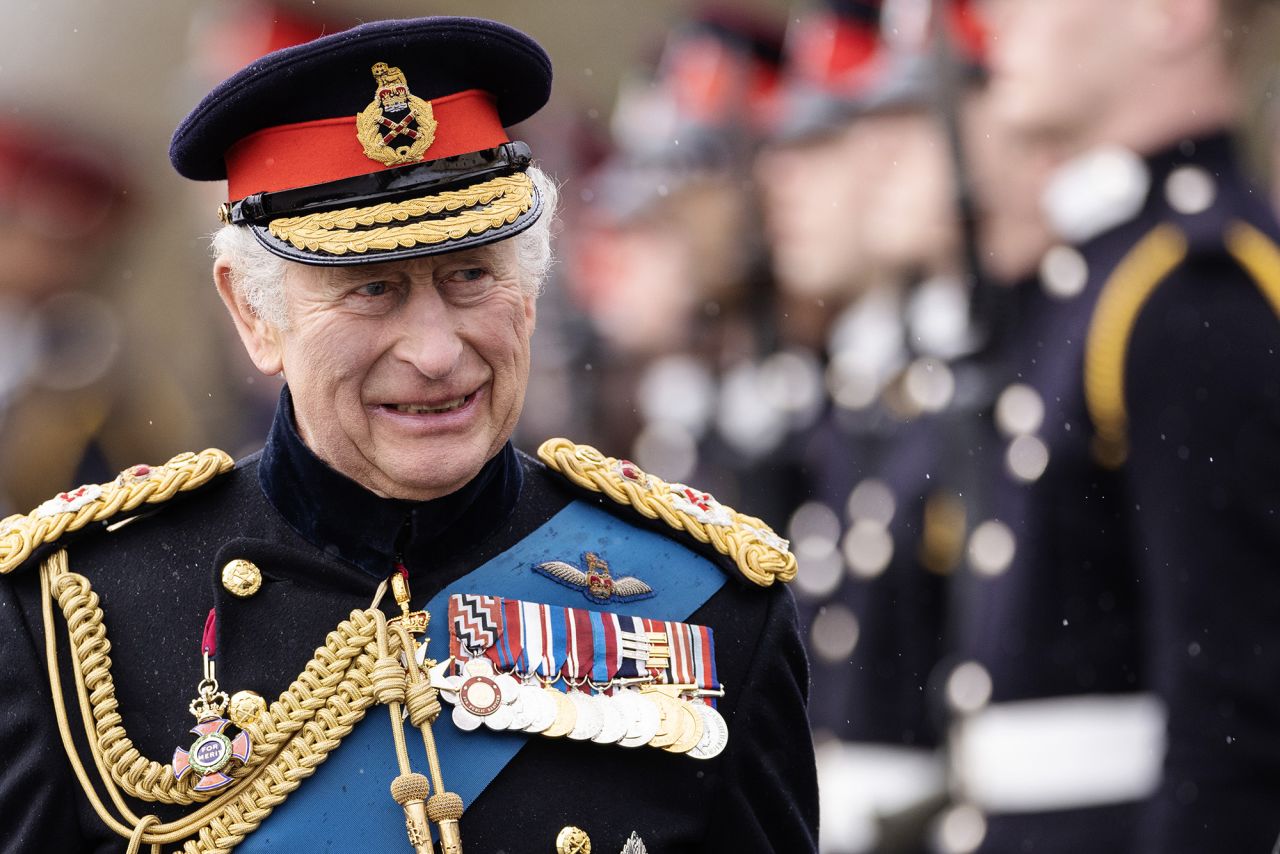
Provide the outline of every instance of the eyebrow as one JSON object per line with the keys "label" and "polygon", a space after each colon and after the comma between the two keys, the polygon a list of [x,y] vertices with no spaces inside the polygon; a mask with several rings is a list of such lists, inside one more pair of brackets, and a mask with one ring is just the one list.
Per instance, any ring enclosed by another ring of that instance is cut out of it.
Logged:
{"label": "eyebrow", "polygon": [[336,285],[344,285],[359,281],[372,281],[384,278],[389,278],[396,274],[393,265],[379,264],[373,265],[344,265],[331,267],[329,271],[328,283]]}
{"label": "eyebrow", "polygon": [[[329,268],[328,283],[334,286],[342,286],[359,281],[371,281],[383,278],[391,278],[404,272],[408,266],[421,258],[403,262],[388,262],[366,265],[337,265]],[[503,261],[503,254],[489,244],[434,256],[427,256],[435,259],[436,264],[442,263],[444,256],[453,256],[454,262],[498,264]]]}

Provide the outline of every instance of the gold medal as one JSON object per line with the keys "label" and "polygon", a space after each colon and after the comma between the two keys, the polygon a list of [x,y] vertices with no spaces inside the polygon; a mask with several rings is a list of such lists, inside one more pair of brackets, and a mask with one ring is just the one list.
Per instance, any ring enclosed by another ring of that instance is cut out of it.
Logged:
{"label": "gold medal", "polygon": [[677,704],[666,695],[646,688],[641,690],[660,710],[660,725],[657,734],[648,742],[649,746],[664,748],[676,742],[682,736],[687,724],[687,720],[680,710]]}
{"label": "gold medal", "polygon": [[663,749],[675,753],[687,753],[700,743],[704,727],[702,719],[693,708],[691,703],[678,697],[672,701],[678,705],[681,714],[686,718],[686,725],[680,739]]}
{"label": "gold medal", "polygon": [[555,720],[542,734],[549,737],[563,737],[572,732],[577,722],[577,709],[566,694],[553,688],[545,688],[557,705],[557,712]]}

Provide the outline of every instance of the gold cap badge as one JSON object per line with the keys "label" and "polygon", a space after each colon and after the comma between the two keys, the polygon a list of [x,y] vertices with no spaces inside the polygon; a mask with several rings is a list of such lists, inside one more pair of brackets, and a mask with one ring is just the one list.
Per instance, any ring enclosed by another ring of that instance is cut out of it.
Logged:
{"label": "gold cap badge", "polygon": [[372,66],[371,72],[377,82],[373,101],[356,116],[357,136],[367,157],[387,166],[402,165],[420,161],[434,140],[437,123],[434,118],[431,104],[411,94],[405,77],[400,68],[379,62]]}

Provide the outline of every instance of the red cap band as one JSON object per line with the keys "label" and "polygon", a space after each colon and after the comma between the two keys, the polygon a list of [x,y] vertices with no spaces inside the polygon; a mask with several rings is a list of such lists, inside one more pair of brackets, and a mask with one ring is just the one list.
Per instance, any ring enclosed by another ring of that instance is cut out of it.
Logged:
{"label": "red cap band", "polygon": [[[350,116],[277,126],[258,131],[234,144],[225,155],[230,200],[238,200],[255,193],[293,189],[381,171],[388,167],[366,156],[356,130],[355,113]],[[427,161],[496,147],[510,140],[500,122],[492,94],[474,89],[434,99],[430,102],[437,125],[434,140],[421,158]]]}
{"label": "red cap band", "polygon": [[820,13],[801,20],[789,57],[801,77],[824,88],[844,88],[864,73],[878,56],[879,40],[876,29],[860,22],[848,21],[837,15]]}

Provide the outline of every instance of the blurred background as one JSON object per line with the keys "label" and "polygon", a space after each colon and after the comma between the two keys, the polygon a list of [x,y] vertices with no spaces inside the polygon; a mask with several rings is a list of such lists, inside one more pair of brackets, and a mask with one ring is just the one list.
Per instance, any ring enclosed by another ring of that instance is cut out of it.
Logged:
{"label": "blurred background", "polygon": [[[694,6],[682,2],[432,3],[301,0],[295,3],[220,2],[28,3],[5,3],[0,90],[5,183],[4,221],[23,223],[23,234],[8,237],[2,250],[5,283],[0,289],[0,412],[5,430],[0,448],[0,513],[14,512],[73,479],[84,448],[114,470],[136,459],[166,456],[173,449],[214,444],[240,453],[255,447],[276,393],[240,356],[210,283],[207,242],[225,186],[193,186],[169,169],[166,150],[173,127],[212,85],[262,53],[366,20],[424,14],[465,14],[491,16],[528,31],[546,46],[557,66],[554,100],[522,134],[535,144],[545,166],[578,198],[584,191],[575,181],[600,161],[609,146],[611,113],[622,79],[659,56],[667,34]],[[550,312],[566,329],[547,324],[541,368],[557,379],[529,406],[528,436],[576,429],[579,440],[601,439],[582,400],[567,398],[564,384],[584,378],[593,369],[584,353],[587,324]],[[548,301],[573,303],[563,284],[548,288]],[[69,208],[86,211],[69,227],[59,215]],[[36,338],[60,340],[36,359]],[[784,3],[755,3],[779,20]],[[36,365],[56,350],[59,363]]]}
{"label": "blurred background", "polygon": [[[975,621],[958,574],[997,578],[1046,544],[1024,545],[1018,519],[984,518],[992,471],[1036,506],[1077,512],[1036,489],[1068,461],[1052,432],[1063,399],[1028,377],[1045,363],[1078,377],[1080,335],[1009,344],[1018,318],[1041,317],[1102,286],[1084,249],[1092,225],[1123,222],[1133,155],[1105,158],[1057,183],[1064,162],[1108,138],[1035,123],[992,67],[1051,59],[1048,23],[1026,59],[992,27],[1014,7],[1067,0],[734,0],[419,1],[396,0],[6,0],[0,40],[0,516],[26,511],[58,491],[182,451],[217,445],[238,457],[258,449],[280,388],[249,365],[211,287],[208,242],[226,186],[180,180],[166,160],[171,130],[211,86],[263,53],[367,20],[438,13],[492,17],[531,33],[552,55],[556,76],[551,105],[510,135],[524,139],[564,190],[554,269],[541,301],[531,384],[516,443],[527,451],[554,434],[571,437],[760,516],[788,539],[800,562],[795,589],[813,670],[812,715],[823,790],[824,852],[1139,850],[1104,834],[1057,839],[1034,822],[1005,837],[990,831],[1007,803],[987,803],[966,785],[956,721],[990,721],[995,665],[961,654],[955,626]],[[1251,48],[1275,26],[1270,16],[1221,23],[1249,85],[1207,92],[1240,108],[1226,117],[1246,173],[1262,187],[1274,156],[1276,56]],[[1211,206],[1223,170],[1210,165],[1161,186],[1175,210],[1199,213]],[[1045,72],[1099,105],[1081,81],[1120,79],[1101,54]],[[1174,129],[1138,155],[1221,127]],[[1118,826],[1105,800],[1076,827]],[[1018,752],[1007,743],[965,760],[984,767]],[[1093,25],[1105,23],[1107,3],[1083,0]],[[1057,809],[1051,798],[1013,809],[1024,816]],[[1148,797],[1141,781],[1117,803]],[[1036,593],[1060,606],[1068,591]],[[1231,8],[1270,4],[1221,0]]]}

